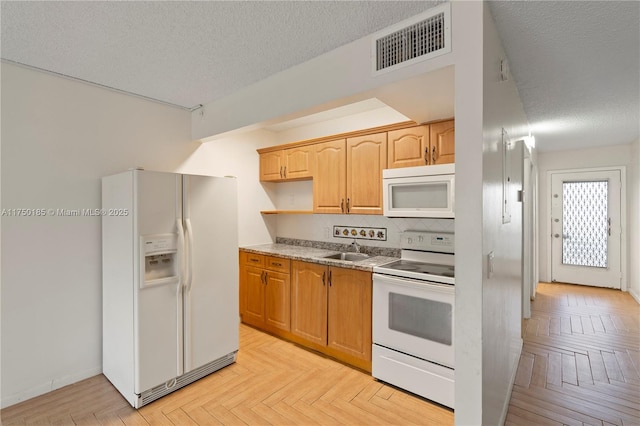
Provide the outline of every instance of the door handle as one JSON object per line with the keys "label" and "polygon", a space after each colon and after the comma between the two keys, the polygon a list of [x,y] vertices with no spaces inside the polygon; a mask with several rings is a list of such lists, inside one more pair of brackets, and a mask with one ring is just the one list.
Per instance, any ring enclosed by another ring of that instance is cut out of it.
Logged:
{"label": "door handle", "polygon": [[556,233],[555,235],[554,233],[554,237],[556,238],[559,238],[560,235]]}
{"label": "door handle", "polygon": [[611,219],[609,216],[608,221],[608,236],[611,236]]}

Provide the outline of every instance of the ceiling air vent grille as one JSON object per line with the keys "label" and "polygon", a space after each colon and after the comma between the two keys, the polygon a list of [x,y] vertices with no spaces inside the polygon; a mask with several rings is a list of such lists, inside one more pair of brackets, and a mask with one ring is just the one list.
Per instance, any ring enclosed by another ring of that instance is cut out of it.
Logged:
{"label": "ceiling air vent grille", "polygon": [[437,56],[451,51],[450,44],[450,27],[449,8],[436,7],[415,18],[407,25],[406,21],[400,24],[402,28],[393,27],[382,35],[374,38],[374,60],[373,69],[374,73],[393,69]]}

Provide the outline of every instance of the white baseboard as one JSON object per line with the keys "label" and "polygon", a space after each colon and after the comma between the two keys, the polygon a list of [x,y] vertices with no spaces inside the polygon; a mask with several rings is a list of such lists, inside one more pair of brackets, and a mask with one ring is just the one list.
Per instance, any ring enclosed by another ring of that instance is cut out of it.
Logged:
{"label": "white baseboard", "polygon": [[519,346],[517,349],[518,354],[517,359],[512,369],[511,374],[507,396],[504,402],[500,419],[500,425],[504,425],[508,411],[510,401],[512,392],[516,377],[519,362],[522,352],[523,343],[523,339],[519,339]]}
{"label": "white baseboard", "polygon": [[636,302],[640,304],[640,294],[639,296],[636,292],[629,290],[628,293],[633,297]]}
{"label": "white baseboard", "polygon": [[79,373],[53,379],[49,381],[19,392],[8,395],[3,394],[0,403],[0,408],[4,409],[5,408],[18,403],[47,393],[63,387],[102,373],[102,366],[98,366]]}

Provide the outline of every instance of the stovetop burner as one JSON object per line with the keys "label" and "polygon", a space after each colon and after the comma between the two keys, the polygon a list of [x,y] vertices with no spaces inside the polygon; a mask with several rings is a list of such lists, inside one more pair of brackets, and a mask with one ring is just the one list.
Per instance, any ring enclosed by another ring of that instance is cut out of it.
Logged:
{"label": "stovetop burner", "polygon": [[403,259],[384,265],[380,268],[393,271],[405,271],[417,274],[422,274],[436,276],[449,277],[453,278],[455,274],[454,266],[435,264],[404,260]]}
{"label": "stovetop burner", "polygon": [[455,285],[454,250],[454,241],[452,233],[419,231],[406,231],[402,233],[400,242],[401,252],[400,259],[383,265],[373,267],[374,274],[387,275],[402,279],[406,278],[415,281],[422,281],[441,284]]}

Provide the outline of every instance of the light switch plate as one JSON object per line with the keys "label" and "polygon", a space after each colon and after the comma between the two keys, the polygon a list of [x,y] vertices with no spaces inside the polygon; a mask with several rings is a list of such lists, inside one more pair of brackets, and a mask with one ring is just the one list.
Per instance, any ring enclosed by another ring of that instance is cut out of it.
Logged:
{"label": "light switch plate", "polygon": [[487,278],[489,278],[489,279],[493,277],[494,269],[494,258],[495,256],[493,251],[491,251],[487,256]]}

